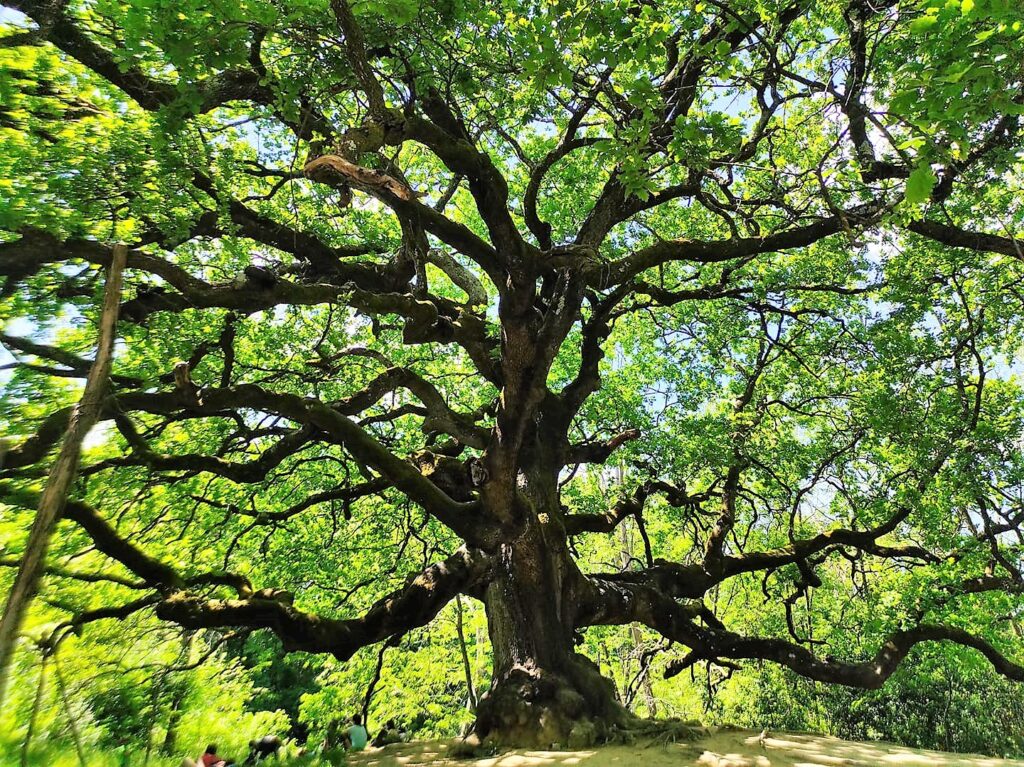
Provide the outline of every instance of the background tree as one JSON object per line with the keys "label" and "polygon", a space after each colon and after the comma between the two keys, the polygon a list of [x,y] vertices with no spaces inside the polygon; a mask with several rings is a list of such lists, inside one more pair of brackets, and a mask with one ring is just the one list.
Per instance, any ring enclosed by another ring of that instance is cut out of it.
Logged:
{"label": "background tree", "polygon": [[585,743],[632,722],[608,678],[576,647],[603,627],[635,623],[663,638],[664,675],[771,661],[813,681],[877,689],[919,643],[950,642],[980,653],[1002,676],[1024,681],[1019,655],[1022,393],[1014,374],[1020,355],[1022,17],[1011,0],[465,3],[210,2],[43,3],[11,0],[2,61],[3,314],[18,321],[0,339],[13,356],[3,404],[8,433],[0,489],[18,521],[5,544],[16,561],[48,456],[67,419],[68,380],[83,376],[100,273],[113,239],[131,243],[119,352],[103,416],[109,427],[90,452],[50,565],[48,603],[61,631],[147,612],[186,629],[268,629],[289,649],[348,658],[365,645],[398,642],[461,594],[484,603],[493,662],[489,688],[475,711],[478,734],[507,743]]}

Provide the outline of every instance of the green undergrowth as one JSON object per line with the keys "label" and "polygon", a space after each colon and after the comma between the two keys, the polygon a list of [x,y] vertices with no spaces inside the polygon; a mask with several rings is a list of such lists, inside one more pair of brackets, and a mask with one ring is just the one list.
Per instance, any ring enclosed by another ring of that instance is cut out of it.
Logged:
{"label": "green undergrowth", "polygon": [[[85,749],[85,767],[181,767],[184,755],[171,756],[154,752],[147,758],[144,751],[126,756],[117,750]],[[73,745],[64,743],[40,743],[30,748],[25,767],[82,767]],[[287,755],[278,760],[270,760],[263,763],[272,767],[344,767],[346,760],[343,751],[328,756],[314,755]],[[21,744],[0,736],[0,767],[22,767]]]}

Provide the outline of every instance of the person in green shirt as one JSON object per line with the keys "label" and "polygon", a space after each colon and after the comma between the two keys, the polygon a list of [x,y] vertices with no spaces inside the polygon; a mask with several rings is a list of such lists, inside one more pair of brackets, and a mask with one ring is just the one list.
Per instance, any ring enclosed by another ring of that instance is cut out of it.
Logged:
{"label": "person in green shirt", "polygon": [[346,742],[349,750],[356,751],[364,750],[368,741],[368,733],[362,722],[362,718],[360,714],[355,714],[352,718],[353,724],[349,727],[344,736]]}

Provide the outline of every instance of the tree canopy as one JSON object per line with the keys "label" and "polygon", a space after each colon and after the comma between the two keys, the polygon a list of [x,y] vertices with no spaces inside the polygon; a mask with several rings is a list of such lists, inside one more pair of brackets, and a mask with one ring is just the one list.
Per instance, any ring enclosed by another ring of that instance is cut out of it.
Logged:
{"label": "tree canopy", "polygon": [[[91,360],[104,268],[116,241],[129,247],[116,355],[105,401],[49,559],[43,596],[31,618],[52,641],[138,620],[223,638],[267,630],[288,650],[349,659],[364,646],[386,650],[454,607],[478,735],[507,743],[590,742],[633,724],[627,707],[640,688],[615,690],[591,651],[606,626],[632,626],[648,642],[634,687],[654,663],[666,676],[771,663],[812,681],[878,689],[918,645],[960,646],[1010,680],[1024,681],[1021,636],[1024,390],[1019,377],[1024,341],[1024,12],[1015,0],[504,0],[500,3],[318,0],[5,1],[0,52],[0,311],[4,349],[0,487],[3,583],[19,560],[43,478]],[[461,618],[463,605],[486,621],[491,668],[476,700]]]}

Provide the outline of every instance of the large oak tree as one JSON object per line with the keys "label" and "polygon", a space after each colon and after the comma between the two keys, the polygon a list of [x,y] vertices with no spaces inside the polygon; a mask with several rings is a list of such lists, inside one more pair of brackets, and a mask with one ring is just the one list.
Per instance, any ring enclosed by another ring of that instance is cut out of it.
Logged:
{"label": "large oak tree", "polygon": [[[103,407],[106,441],[87,456],[48,569],[48,585],[103,581],[124,598],[72,613],[68,626],[146,612],[188,629],[269,629],[288,649],[343,658],[427,624],[459,594],[483,601],[493,650],[493,678],[477,709],[478,734],[508,743],[588,742],[632,721],[595,663],[576,650],[588,627],[640,623],[671,641],[668,676],[698,665],[771,661],[819,682],[878,688],[919,642],[954,642],[982,653],[1001,674],[1024,682],[1015,622],[1020,605],[1024,394],[1014,377],[1022,353],[1024,18],[1013,0],[506,0],[502,3],[320,0],[51,0],[4,0],[8,22],[0,42],[1,312],[20,319],[0,339],[13,357],[5,383],[2,500],[27,529],[40,480],[68,420],[69,380],[85,376],[102,271],[116,240],[130,245],[118,354]],[[735,580],[778,607],[776,630],[723,620],[720,588]],[[642,537],[640,555],[601,565],[588,541],[628,525]],[[900,584],[898,599],[868,601],[869,615],[848,607],[881,577]],[[847,600],[812,600],[824,588]]]}

